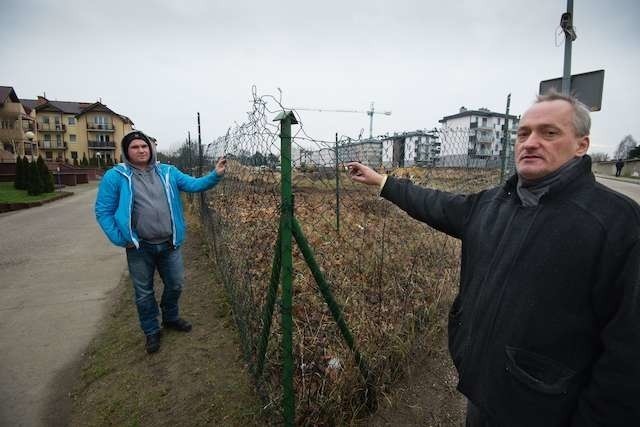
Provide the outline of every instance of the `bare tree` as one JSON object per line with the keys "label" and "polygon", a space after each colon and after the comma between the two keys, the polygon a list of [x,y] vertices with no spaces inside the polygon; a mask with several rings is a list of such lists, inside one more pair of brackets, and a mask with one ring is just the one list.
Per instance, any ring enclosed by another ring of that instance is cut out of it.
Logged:
{"label": "bare tree", "polygon": [[637,142],[635,140],[631,135],[626,135],[620,142],[615,152],[615,159],[626,159],[628,156],[629,151],[630,151],[637,146]]}
{"label": "bare tree", "polygon": [[590,156],[593,162],[597,162],[610,160],[609,159],[609,155],[608,153],[600,152],[594,152],[596,153],[591,153]]}

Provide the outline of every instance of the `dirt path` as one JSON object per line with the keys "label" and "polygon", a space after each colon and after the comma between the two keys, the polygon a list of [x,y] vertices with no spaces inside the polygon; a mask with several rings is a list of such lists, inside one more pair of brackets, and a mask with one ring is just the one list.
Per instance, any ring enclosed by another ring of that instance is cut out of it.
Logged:
{"label": "dirt path", "polygon": [[193,323],[193,331],[188,334],[170,331],[165,333],[160,352],[150,356],[145,353],[143,336],[139,328],[128,277],[124,277],[116,292],[113,310],[106,320],[103,331],[93,342],[84,357],[81,376],[74,386],[71,426],[102,425],[151,425],[155,426],[226,425],[263,425],[260,416],[261,405],[254,392],[242,360],[238,340],[223,286],[212,277],[213,266],[208,258],[198,229],[191,226],[183,250],[186,273],[186,284],[181,301],[181,315]]}

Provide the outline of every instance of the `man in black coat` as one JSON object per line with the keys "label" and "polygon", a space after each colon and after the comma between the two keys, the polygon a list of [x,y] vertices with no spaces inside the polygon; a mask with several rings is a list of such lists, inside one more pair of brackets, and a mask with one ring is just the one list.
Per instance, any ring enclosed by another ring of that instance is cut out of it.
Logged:
{"label": "man in black coat", "polygon": [[618,159],[616,163],[615,162],[616,172],[615,176],[617,177],[621,176],[621,173],[624,166],[624,162],[622,159]]}
{"label": "man in black coat", "polygon": [[459,375],[458,389],[469,400],[467,426],[621,426],[640,425],[640,207],[630,199],[596,182],[588,155],[590,122],[588,109],[572,97],[552,93],[540,97],[524,114],[518,128],[515,155],[517,173],[502,186],[469,195],[455,194],[419,187],[405,181],[382,175],[358,163],[348,164],[352,180],[381,187],[381,196],[393,202],[413,217],[462,241],[460,287],[449,316],[449,350]]}

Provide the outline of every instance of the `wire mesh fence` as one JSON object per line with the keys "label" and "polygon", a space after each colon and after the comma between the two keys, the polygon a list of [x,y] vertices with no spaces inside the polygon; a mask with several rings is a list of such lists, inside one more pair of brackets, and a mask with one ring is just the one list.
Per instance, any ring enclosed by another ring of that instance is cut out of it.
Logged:
{"label": "wire mesh fence", "polygon": [[[293,125],[291,165],[294,216],[314,253],[330,292],[337,302],[341,317],[356,343],[351,349],[337,325],[334,311],[321,292],[298,245],[293,248],[293,390],[295,394],[295,423],[301,425],[349,423],[373,408],[372,396],[388,389],[402,374],[414,349],[428,349],[435,330],[446,325],[446,313],[458,286],[460,242],[412,219],[378,195],[378,189],[355,183],[348,178],[345,163],[354,160],[415,183],[448,191],[470,193],[497,185],[509,171],[509,149],[503,150],[500,145],[480,142],[472,130],[443,128],[365,140],[341,136],[332,141],[316,140],[305,133],[303,118],[294,113],[299,125]],[[277,113],[287,110],[279,98],[257,95],[254,90],[252,109],[245,121],[204,147],[202,161],[206,172],[221,154],[228,159],[226,178],[212,190],[195,198],[206,234],[231,301],[246,360],[268,408],[281,412],[288,393],[283,392],[282,317],[268,315],[269,284],[274,280],[282,208],[281,171],[288,159],[281,155],[280,123],[273,120]],[[191,172],[197,171],[198,153],[194,143],[179,149],[178,166]],[[366,376],[354,355],[354,347],[362,354],[370,375]],[[282,312],[282,294],[276,295],[276,307]],[[263,331],[270,331],[266,347]]]}

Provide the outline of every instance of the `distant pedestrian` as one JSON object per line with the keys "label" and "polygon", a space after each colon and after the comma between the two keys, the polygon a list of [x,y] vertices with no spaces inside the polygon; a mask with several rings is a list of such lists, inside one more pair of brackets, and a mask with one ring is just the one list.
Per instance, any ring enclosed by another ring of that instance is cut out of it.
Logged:
{"label": "distant pedestrian", "polygon": [[183,260],[180,247],[186,234],[180,192],[200,192],[210,189],[220,181],[226,170],[226,160],[222,157],[217,163],[214,171],[202,178],[195,178],[183,173],[173,166],[156,162],[155,146],[146,135],[139,131],[133,131],[123,137],[121,144],[125,161],[109,170],[102,179],[95,205],[96,217],[103,231],[113,244],[125,248],[130,276],[133,283],[136,304],[141,328],[146,336],[146,353],[156,353],[160,347],[161,330],[158,321],[159,309],[154,293],[154,272],[158,271],[164,285],[160,306],[162,313],[162,327],[188,333],[192,328],[191,324],[179,316],[178,302],[184,282]]}
{"label": "distant pedestrian", "polygon": [[624,162],[622,159],[618,159],[618,160],[615,164],[616,168],[616,172],[615,176],[617,177],[621,176],[622,170],[624,166]]}

